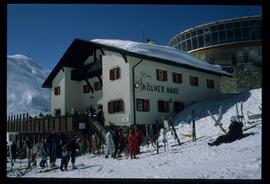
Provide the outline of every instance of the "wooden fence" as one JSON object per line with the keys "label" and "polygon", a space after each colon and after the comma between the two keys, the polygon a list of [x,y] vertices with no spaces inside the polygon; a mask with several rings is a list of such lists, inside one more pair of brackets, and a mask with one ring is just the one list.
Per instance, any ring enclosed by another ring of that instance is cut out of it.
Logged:
{"label": "wooden fence", "polygon": [[78,131],[79,129],[79,123],[81,122],[85,122],[86,128],[90,127],[88,125],[88,119],[87,115],[81,115],[77,114],[71,115],[52,117],[53,116],[34,118],[30,118],[27,113],[22,115],[10,116],[9,115],[7,122],[7,132],[29,133],[47,133],[52,131],[57,132],[71,132]]}

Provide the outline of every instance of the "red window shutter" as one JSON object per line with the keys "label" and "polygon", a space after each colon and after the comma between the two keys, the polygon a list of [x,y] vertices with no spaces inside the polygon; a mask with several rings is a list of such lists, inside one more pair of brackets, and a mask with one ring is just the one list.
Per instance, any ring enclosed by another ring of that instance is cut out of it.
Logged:
{"label": "red window shutter", "polygon": [[113,106],[112,102],[108,102],[108,113],[112,113],[113,111]]}
{"label": "red window shutter", "polygon": [[114,77],[114,70],[112,68],[110,71],[110,76],[109,74],[110,80],[115,80]]}
{"label": "red window shutter", "polygon": [[147,99],[145,100],[144,101],[144,111],[149,112],[150,110],[150,101],[151,100]]}
{"label": "red window shutter", "polygon": [[124,112],[124,101],[122,100],[120,100],[120,111],[123,112]]}
{"label": "red window shutter", "polygon": [[167,81],[167,71],[163,71],[163,81]]}

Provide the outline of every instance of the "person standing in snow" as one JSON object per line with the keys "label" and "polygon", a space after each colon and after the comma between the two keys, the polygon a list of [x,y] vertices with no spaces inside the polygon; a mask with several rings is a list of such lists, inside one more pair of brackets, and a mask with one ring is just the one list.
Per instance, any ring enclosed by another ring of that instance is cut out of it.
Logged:
{"label": "person standing in snow", "polygon": [[130,129],[129,135],[128,138],[129,147],[129,151],[131,158],[132,159],[136,159],[136,150],[137,142],[137,138],[134,132],[134,129]]}
{"label": "person standing in snow", "polygon": [[70,151],[70,155],[71,159],[72,169],[77,169],[75,165],[76,154],[76,150],[80,149],[79,148],[79,146],[76,139],[76,136],[73,136],[71,140],[67,144],[68,148],[67,146],[68,151]]}
{"label": "person standing in snow", "polygon": [[61,171],[65,171],[63,170],[67,171],[67,168],[69,160],[69,156],[67,148],[67,146],[65,144],[63,145],[62,146],[61,160],[60,169]]}
{"label": "person standing in snow", "polygon": [[119,149],[117,157],[119,157],[125,148],[126,146],[125,141],[121,127],[118,132],[118,149]]}
{"label": "person standing in snow", "polygon": [[143,133],[140,129],[136,127],[135,130],[135,135],[137,140],[136,141],[136,154],[140,154],[140,145],[142,141]]}
{"label": "person standing in snow", "polygon": [[115,127],[113,133],[113,139],[115,147],[113,155],[113,158],[116,158],[118,152],[119,146],[118,148],[119,135],[117,127]]}
{"label": "person standing in snow", "polygon": [[97,149],[96,144],[96,137],[94,133],[91,138],[92,152],[92,154],[96,154]]}
{"label": "person standing in snow", "polygon": [[47,145],[48,143],[49,151],[50,163],[51,167],[55,166],[57,151],[57,138],[56,134],[52,131],[50,135],[48,137],[46,141]]}
{"label": "person standing in snow", "polygon": [[17,155],[17,146],[14,140],[11,145],[11,157],[14,163],[15,163]]}
{"label": "person standing in snow", "polygon": [[112,131],[111,128],[109,128],[107,133],[105,137],[106,145],[106,149],[105,158],[109,158],[108,157],[111,153],[112,158],[113,157],[114,143],[113,138],[111,132]]}
{"label": "person standing in snow", "polygon": [[223,143],[230,143],[236,140],[241,138],[243,134],[242,128],[243,126],[243,124],[240,120],[239,122],[235,116],[232,116],[231,119],[231,124],[229,126],[229,132],[225,135],[219,136],[214,142],[210,143],[208,143],[209,146],[213,146],[215,145],[217,146]]}

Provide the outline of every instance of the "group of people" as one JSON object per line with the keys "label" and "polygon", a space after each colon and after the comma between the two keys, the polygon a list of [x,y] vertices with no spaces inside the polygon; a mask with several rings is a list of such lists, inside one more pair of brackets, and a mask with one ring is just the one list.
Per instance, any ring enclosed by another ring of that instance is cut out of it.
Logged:
{"label": "group of people", "polygon": [[123,156],[121,155],[124,151],[127,155],[129,154],[131,158],[132,159],[136,159],[136,155],[141,153],[140,152],[140,145],[142,142],[142,137],[144,136],[143,131],[142,131],[136,127],[131,127],[129,130],[129,134],[128,136],[124,136],[123,131],[120,127],[120,129],[113,127],[115,128],[109,127],[107,133],[105,137],[106,143],[105,158],[108,158],[110,154],[112,158],[117,158]]}
{"label": "group of people", "polygon": [[72,169],[76,169],[75,163],[76,153],[79,149],[78,140],[76,136],[72,136],[72,138],[68,139],[66,135],[62,133],[59,138],[54,132],[52,132],[43,143],[42,152],[42,159],[40,163],[40,165],[43,169],[46,165],[46,161],[48,155],[50,159],[50,163],[51,167],[56,166],[55,161],[56,163],[56,158],[60,156],[61,157],[60,170],[65,171],[63,170],[67,170],[67,166],[71,157],[71,161]]}

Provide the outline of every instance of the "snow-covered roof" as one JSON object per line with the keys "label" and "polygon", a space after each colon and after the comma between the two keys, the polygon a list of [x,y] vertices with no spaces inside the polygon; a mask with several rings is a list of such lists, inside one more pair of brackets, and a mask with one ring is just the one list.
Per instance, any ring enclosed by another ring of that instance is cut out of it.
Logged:
{"label": "snow-covered roof", "polygon": [[109,39],[94,39],[90,41],[93,42],[104,45],[108,46],[113,47],[127,51],[143,55],[157,58],[165,60],[169,62],[181,64],[194,67],[200,69],[201,69],[228,76],[232,76],[232,75],[222,69],[221,66],[217,65],[212,65],[195,57],[190,54],[180,50],[170,47],[153,44],[136,42],[132,41],[117,40]]}

